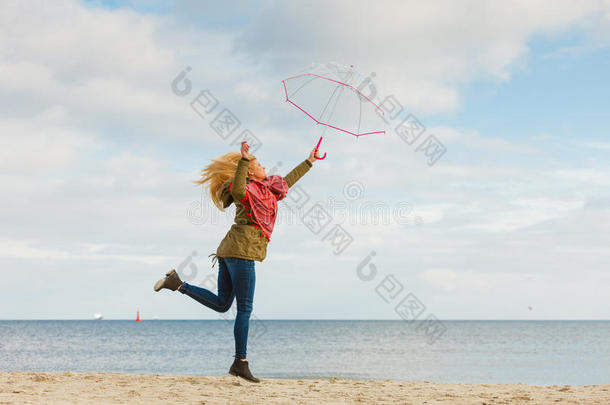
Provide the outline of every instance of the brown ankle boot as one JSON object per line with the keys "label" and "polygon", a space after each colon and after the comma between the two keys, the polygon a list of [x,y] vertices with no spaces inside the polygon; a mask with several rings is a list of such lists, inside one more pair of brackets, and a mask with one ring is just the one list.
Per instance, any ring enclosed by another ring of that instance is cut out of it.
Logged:
{"label": "brown ankle boot", "polygon": [[252,375],[249,369],[247,361],[243,361],[237,358],[236,357],[229,371],[229,374],[241,377],[249,381],[257,383],[261,381]]}
{"label": "brown ankle boot", "polygon": [[158,281],[154,286],[154,291],[159,291],[164,288],[169,289],[175,291],[182,285],[182,281],[181,281],[179,276],[176,271],[173,269],[166,273],[166,277]]}

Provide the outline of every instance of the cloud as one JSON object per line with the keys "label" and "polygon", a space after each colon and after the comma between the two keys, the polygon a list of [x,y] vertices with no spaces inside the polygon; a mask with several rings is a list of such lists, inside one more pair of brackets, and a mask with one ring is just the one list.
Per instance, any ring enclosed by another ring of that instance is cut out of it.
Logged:
{"label": "cloud", "polygon": [[538,145],[534,146],[533,142],[526,142],[514,139],[510,140],[492,135],[481,135],[478,130],[468,129],[460,130],[445,126],[435,126],[428,129],[428,132],[433,133],[449,147],[453,144],[457,144],[461,146],[466,147],[471,150],[478,150],[490,152],[517,152],[521,154],[536,154],[540,152]]}
{"label": "cloud", "polygon": [[180,31],[170,32],[171,20],[159,15],[143,14],[127,9],[108,10],[101,8],[88,8],[76,1],[63,0],[50,6],[45,2],[7,2],[0,4],[2,17],[6,24],[0,24],[0,49],[6,50],[0,56],[0,83],[2,116],[16,119],[40,114],[52,108],[64,109],[64,123],[77,128],[104,133],[104,137],[156,137],[201,140],[201,132],[197,116],[184,101],[173,94],[170,87],[171,81],[184,67],[177,42],[188,48],[199,46],[207,48],[197,56],[194,74],[212,81],[223,74],[226,83],[232,81],[226,77],[233,74],[205,63],[209,54],[215,54],[220,62],[223,58],[222,49],[228,47],[226,36],[200,30],[196,36]]}
{"label": "cloud", "polygon": [[181,257],[176,257],[145,255],[135,255],[115,254],[103,251],[105,246],[97,246],[93,245],[78,246],[75,251],[44,248],[34,246],[33,241],[17,241],[5,240],[0,242],[0,258],[24,258],[30,260],[46,259],[47,260],[68,260],[84,262],[89,261],[120,261],[149,264],[157,264],[172,259],[177,262]]}
{"label": "cloud", "polygon": [[[553,35],[581,25],[586,18],[603,9],[600,3],[567,1],[553,2],[460,2],[446,1],[429,3],[393,1],[384,3],[383,7],[364,1],[338,1],[330,4],[322,2],[295,3],[269,2],[264,12],[258,13],[245,30],[237,35],[234,42],[235,52],[244,55],[249,63],[264,63],[270,72],[288,73],[312,61],[335,60],[354,64],[364,72],[376,71],[380,87],[384,87],[383,94],[395,94],[408,108],[419,112],[432,113],[452,111],[459,107],[458,87],[477,79],[492,78],[503,81],[510,80],[512,70],[523,65],[529,51],[528,40],[534,35]],[[548,12],[550,6],[554,13]]]}
{"label": "cloud", "polygon": [[595,149],[610,150],[610,142],[594,141],[596,142],[588,142],[584,145],[592,148]]}
{"label": "cloud", "polygon": [[0,169],[4,175],[15,173],[30,175],[46,175],[50,172],[68,168],[84,155],[93,152],[97,145],[96,137],[89,133],[78,130],[64,123],[66,119],[66,109],[59,105],[54,105],[27,120],[19,119],[4,119],[0,120],[0,149]]}
{"label": "cloud", "polygon": [[457,271],[452,269],[442,268],[435,268],[426,270],[418,274],[418,277],[435,287],[445,290],[487,291],[497,287],[506,287],[506,283],[515,284],[523,282],[528,282],[536,280],[540,281],[544,277],[534,274],[524,274],[512,272],[486,272],[471,270]]}
{"label": "cloud", "polygon": [[572,181],[578,183],[586,183],[603,186],[610,184],[610,172],[606,170],[591,168],[577,168],[573,169],[563,169],[557,170],[552,173],[555,178],[565,181]]}

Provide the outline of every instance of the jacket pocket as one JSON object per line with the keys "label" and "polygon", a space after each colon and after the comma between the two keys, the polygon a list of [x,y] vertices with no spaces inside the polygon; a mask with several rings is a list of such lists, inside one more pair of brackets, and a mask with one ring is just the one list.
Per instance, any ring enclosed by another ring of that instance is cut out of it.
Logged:
{"label": "jacket pocket", "polygon": [[231,257],[238,257],[246,259],[261,261],[265,258],[267,241],[262,239],[259,229],[250,225],[233,224],[229,231],[218,247],[217,252],[218,256]]}

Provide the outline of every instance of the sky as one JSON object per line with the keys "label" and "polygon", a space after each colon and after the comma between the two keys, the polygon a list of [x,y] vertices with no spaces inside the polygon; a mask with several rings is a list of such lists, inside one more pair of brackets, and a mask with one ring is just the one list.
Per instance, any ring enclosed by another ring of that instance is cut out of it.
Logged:
{"label": "sky", "polygon": [[[322,133],[321,128],[285,101],[282,80],[314,66],[332,63],[354,67],[371,83],[376,104],[395,102],[383,134],[358,137],[327,130],[320,148],[328,157],[316,163],[288,194],[308,197],[301,210],[282,201],[265,261],[256,263],[255,318],[265,319],[610,319],[610,134],[608,122],[610,83],[610,1],[450,1],[428,2],[382,1],[235,2],[189,1],[8,1],[0,2],[0,179],[2,185],[0,243],[0,319],[90,319],[99,312],[107,319],[132,319],[138,309],[144,319],[218,319],[223,316],[178,293],[153,291],[152,285],[173,267],[190,283],[215,288],[216,269],[209,259],[233,222],[234,207],[221,213],[194,180],[213,158],[238,149],[242,130],[249,130],[260,142],[254,153],[269,173],[285,174],[307,157]],[[226,139],[212,129],[213,118],[225,108],[240,121],[240,127]],[[202,94],[211,95],[218,103],[208,115],[195,112],[191,103]],[[414,140],[395,130],[406,120],[417,120],[421,136]],[[319,230],[307,217],[317,207],[323,207],[328,224]],[[426,142],[434,142],[439,153],[429,156]],[[341,244],[332,236],[337,229],[346,237]],[[416,311],[400,311],[406,303],[415,303]]]}

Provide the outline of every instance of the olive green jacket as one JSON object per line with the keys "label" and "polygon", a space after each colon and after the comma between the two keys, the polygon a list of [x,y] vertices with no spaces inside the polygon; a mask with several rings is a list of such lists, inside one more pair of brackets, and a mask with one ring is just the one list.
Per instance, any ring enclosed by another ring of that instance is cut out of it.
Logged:
{"label": "olive green jacket", "polygon": [[[242,157],[239,161],[233,181],[225,184],[221,191],[221,199],[223,203],[223,207],[227,208],[231,203],[235,203],[236,207],[235,221],[218,247],[216,253],[216,257],[233,257],[258,261],[262,262],[265,258],[268,241],[261,229],[254,226],[249,217],[251,210],[247,210],[242,202],[246,196],[246,190],[245,185],[250,180],[246,177],[250,160],[246,159]],[[291,188],[312,166],[312,164],[307,158],[297,166],[283,178]]]}

